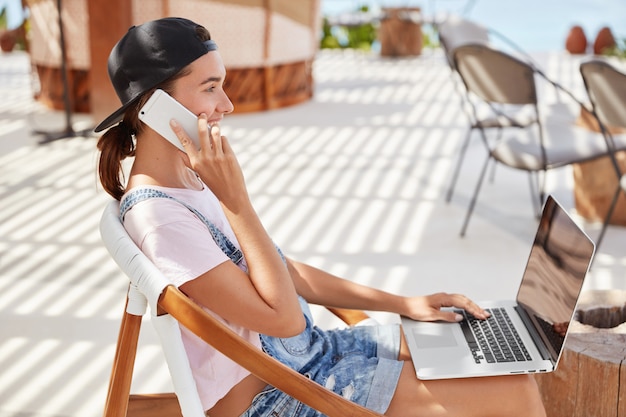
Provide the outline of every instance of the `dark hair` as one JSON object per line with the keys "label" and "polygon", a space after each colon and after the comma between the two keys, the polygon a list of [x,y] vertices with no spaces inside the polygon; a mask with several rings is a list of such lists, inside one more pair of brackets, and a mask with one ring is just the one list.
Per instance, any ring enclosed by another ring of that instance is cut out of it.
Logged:
{"label": "dark hair", "polygon": [[[159,88],[171,94],[174,82],[180,78],[189,74],[190,70],[186,67],[176,74],[147,92],[135,103],[127,109],[121,122],[107,130],[98,140],[97,147],[101,154],[99,159],[98,168],[99,179],[105,191],[119,201],[125,192],[125,180],[121,162],[126,158],[135,156],[135,137],[141,133],[145,126],[138,118],[138,112],[155,90]],[[211,40],[210,33],[203,26],[197,26],[196,33],[201,41]]]}

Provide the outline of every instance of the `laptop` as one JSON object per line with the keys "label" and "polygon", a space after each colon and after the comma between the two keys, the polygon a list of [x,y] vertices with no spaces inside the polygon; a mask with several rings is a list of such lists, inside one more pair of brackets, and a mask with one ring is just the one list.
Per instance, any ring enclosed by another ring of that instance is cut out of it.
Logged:
{"label": "laptop", "polygon": [[595,244],[577,225],[563,208],[551,195],[544,205],[538,228],[515,300],[478,302],[480,306],[492,312],[489,320],[477,320],[467,313],[457,309],[465,318],[459,323],[421,322],[402,317],[402,325],[418,378],[424,380],[548,372],[555,371],[562,353],[569,325],[574,315],[578,299],[595,251]]}

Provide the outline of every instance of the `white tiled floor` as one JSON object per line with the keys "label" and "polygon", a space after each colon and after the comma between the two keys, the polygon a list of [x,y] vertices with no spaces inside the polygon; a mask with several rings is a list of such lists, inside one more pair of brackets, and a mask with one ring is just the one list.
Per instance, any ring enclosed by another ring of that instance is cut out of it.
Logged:
{"label": "white tiled floor", "polygon": [[[311,102],[270,112],[229,116],[222,126],[236,148],[255,204],[270,234],[287,254],[351,279],[396,292],[425,293],[443,290],[466,293],[476,299],[514,296],[536,226],[531,207],[526,174],[498,167],[494,181],[485,185],[465,238],[459,238],[461,223],[485,152],[478,140],[472,142],[453,200],[447,205],[444,196],[461,141],[466,133],[466,122],[442,57],[434,52],[417,58],[385,59],[370,54],[321,52],[314,68],[317,92]],[[97,185],[95,138],[76,137],[38,146],[34,129],[62,129],[62,113],[48,111],[33,101],[28,56],[15,53],[0,56],[0,321],[0,416],[95,416],[101,415],[124,298],[126,283],[100,243],[97,226],[101,210],[109,199]],[[623,227],[610,227],[597,258],[586,288],[626,288],[626,233]],[[156,392],[171,389],[152,328],[143,326],[133,391]],[[584,97],[576,61],[557,53],[536,57],[547,73]],[[550,173],[549,189],[574,216],[571,171],[567,168]],[[87,114],[76,116],[77,130],[92,123]],[[599,225],[580,222],[593,238],[598,233]],[[321,325],[333,325],[329,318],[318,312]],[[395,321],[392,315],[375,314],[380,321]]]}

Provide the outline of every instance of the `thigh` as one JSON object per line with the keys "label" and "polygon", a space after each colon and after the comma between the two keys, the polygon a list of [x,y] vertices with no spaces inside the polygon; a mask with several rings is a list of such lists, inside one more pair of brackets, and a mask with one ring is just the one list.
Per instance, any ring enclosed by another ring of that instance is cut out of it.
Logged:
{"label": "thigh", "polygon": [[421,381],[416,378],[412,363],[408,360],[404,365],[396,391],[389,407],[385,414],[389,416],[462,416],[466,417],[477,416],[485,417],[492,416],[545,416],[538,389],[533,378],[527,375],[440,380],[434,381]]}

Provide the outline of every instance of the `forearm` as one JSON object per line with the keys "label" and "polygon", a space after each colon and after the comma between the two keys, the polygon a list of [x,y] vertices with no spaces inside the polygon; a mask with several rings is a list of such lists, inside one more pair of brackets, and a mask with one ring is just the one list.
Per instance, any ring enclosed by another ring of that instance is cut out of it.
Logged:
{"label": "forearm", "polygon": [[482,319],[487,318],[489,314],[465,296],[458,294],[438,293],[425,296],[419,296],[405,297],[396,295],[339,278],[315,268],[298,262],[290,261],[289,265],[298,293],[311,303],[323,305],[329,307],[336,307],[349,309],[390,312],[409,317],[415,320],[431,321],[440,320],[452,322],[461,320],[462,316],[451,310],[441,311],[442,307],[455,307],[464,309],[473,315]]}
{"label": "forearm", "polygon": [[261,298],[272,308],[279,309],[287,314],[292,314],[300,311],[295,286],[287,268],[258,217],[251,204],[247,202],[238,206],[237,210],[232,210],[228,207],[224,207],[225,213],[236,236],[246,260],[250,280]]}
{"label": "forearm", "polygon": [[290,260],[289,265],[290,271],[294,279],[298,293],[304,297],[309,303],[333,307],[373,311],[383,311],[401,314],[406,314],[409,310],[407,298],[343,279],[305,264]]}
{"label": "forearm", "polygon": [[198,118],[198,135],[200,139],[200,149],[190,145],[191,141],[180,125],[174,122],[171,126],[185,148],[188,165],[212,191],[218,199],[243,251],[248,266],[249,280],[261,300],[273,311],[280,314],[292,314],[300,310],[296,292],[288,271],[253,208],[246,189],[242,170],[226,137],[221,136],[219,124],[212,124],[209,128],[207,115],[203,113]]}

